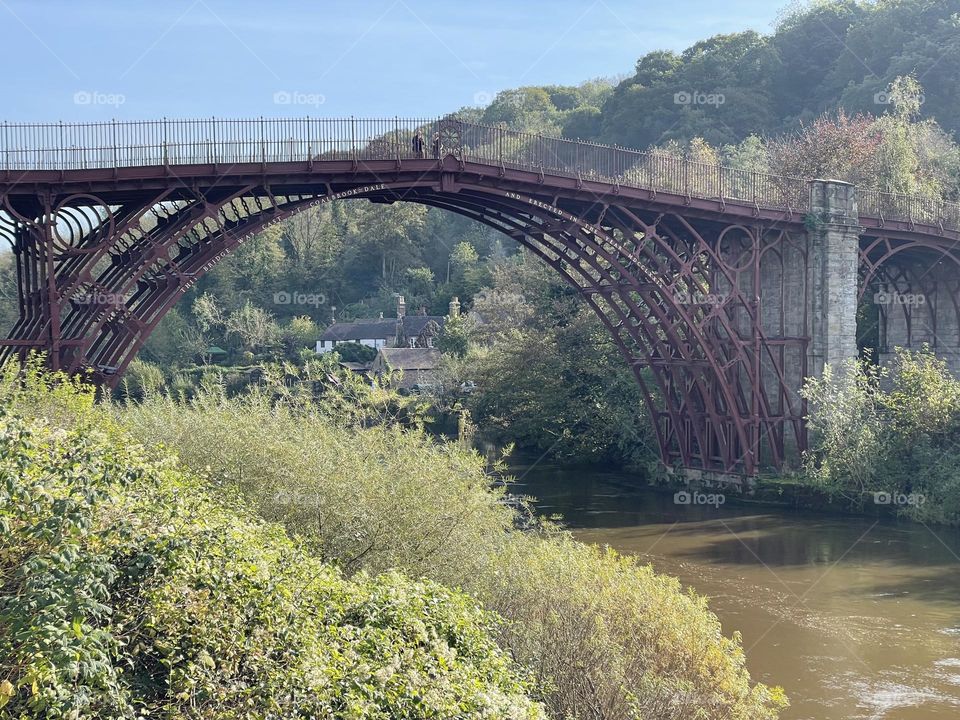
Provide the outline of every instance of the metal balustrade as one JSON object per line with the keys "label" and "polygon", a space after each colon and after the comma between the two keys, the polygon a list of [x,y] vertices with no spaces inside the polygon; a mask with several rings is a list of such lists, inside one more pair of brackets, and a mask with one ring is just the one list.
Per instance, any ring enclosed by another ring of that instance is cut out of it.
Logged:
{"label": "metal balustrade", "polygon": [[[809,208],[808,181],[697,162],[659,151],[642,152],[623,147],[552,137],[447,118],[434,119],[299,118],[215,119],[29,124],[3,123],[0,127],[0,169],[7,173],[36,170],[66,170],[196,164],[280,163],[284,162],[402,160],[417,159],[411,138],[418,129],[424,134],[424,157],[434,157],[434,138],[439,136],[442,154],[452,154],[464,161],[677,194],[690,198],[747,203],[760,208],[806,212]],[[960,229],[960,205],[937,200],[857,188],[860,216]]]}

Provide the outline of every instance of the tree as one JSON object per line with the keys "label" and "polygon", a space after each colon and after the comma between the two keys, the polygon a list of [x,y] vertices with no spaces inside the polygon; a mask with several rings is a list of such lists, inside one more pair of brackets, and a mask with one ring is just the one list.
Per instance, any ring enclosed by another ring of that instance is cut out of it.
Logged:
{"label": "tree", "polygon": [[445,323],[435,345],[441,352],[459,357],[464,357],[469,349],[472,324],[471,319],[463,315],[456,317],[448,317]]}
{"label": "tree", "polygon": [[10,252],[1,252],[0,257],[0,333],[5,337],[19,318],[18,301],[17,269],[14,255]]}
{"label": "tree", "polygon": [[826,371],[821,379],[809,379],[801,394],[810,402],[811,449],[806,458],[806,479],[861,506],[871,493],[900,494],[915,501],[903,504],[900,510],[917,519],[960,524],[960,453],[957,449],[960,438],[960,381],[953,377],[946,364],[927,347],[915,352],[898,348],[891,369],[879,369],[864,363],[851,363],[836,372]]}
{"label": "tree", "polygon": [[337,344],[336,349],[336,355],[344,362],[369,363],[377,356],[377,351],[373,348],[363,345],[358,342],[342,342]]}
{"label": "tree", "polygon": [[593,139],[599,137],[602,126],[602,115],[600,109],[596,107],[581,107],[566,115],[563,122],[562,131],[563,136],[572,139]]}
{"label": "tree", "polygon": [[200,350],[205,349],[206,342],[201,349],[187,338],[191,333],[200,332],[187,319],[178,306],[168,312],[150,335],[138,356],[158,364],[167,369],[194,362],[200,354]]}
{"label": "tree", "polygon": [[476,266],[479,260],[479,256],[475,248],[469,242],[461,242],[456,245],[451,254],[450,260],[453,278],[462,279],[466,272]]}
{"label": "tree", "polygon": [[771,172],[788,177],[838,179],[859,183],[865,181],[868,187],[873,184],[866,179],[875,179],[878,174],[878,160],[877,153],[883,139],[872,117],[863,115],[851,116],[841,111],[834,115],[823,114],[811,123],[802,125],[798,132],[771,140],[767,148]]}
{"label": "tree", "polygon": [[408,268],[405,272],[405,282],[411,296],[418,297],[422,297],[426,296],[432,291],[434,284],[434,276],[433,271],[426,267]]}
{"label": "tree", "polygon": [[552,102],[550,93],[545,88],[533,87],[523,87],[513,90],[506,90],[498,93],[491,104],[484,110],[482,118],[484,123],[496,125],[502,123],[511,128],[522,128],[529,132],[555,132],[557,128],[555,122],[559,110]]}
{"label": "tree", "polygon": [[320,281],[325,280],[327,275],[333,270],[343,250],[345,238],[334,220],[334,211],[331,203],[311,208],[296,214],[283,224],[282,236],[289,251],[285,258],[285,275],[295,279],[291,288],[305,290],[316,290]]}
{"label": "tree", "polygon": [[320,335],[320,329],[311,317],[305,315],[292,317],[280,330],[280,338],[289,356],[296,358],[301,350],[305,348],[313,348]]}
{"label": "tree", "polygon": [[[391,285],[396,282],[405,264],[416,256],[415,243],[425,222],[426,208],[412,203],[399,203],[391,205],[367,203],[357,203],[351,212],[352,226],[347,227],[352,236],[345,243],[344,270],[358,278],[366,277],[370,288],[377,283]],[[379,276],[370,277],[371,260],[375,261]]]}
{"label": "tree", "polygon": [[217,300],[212,294],[204,293],[194,301],[192,308],[193,315],[200,330],[204,332],[217,331],[225,328],[226,320],[223,310]]}
{"label": "tree", "polygon": [[271,315],[262,309],[247,301],[240,309],[231,313],[225,321],[226,337],[236,336],[239,340],[243,349],[249,352],[255,352],[273,344],[278,336],[278,328]]}

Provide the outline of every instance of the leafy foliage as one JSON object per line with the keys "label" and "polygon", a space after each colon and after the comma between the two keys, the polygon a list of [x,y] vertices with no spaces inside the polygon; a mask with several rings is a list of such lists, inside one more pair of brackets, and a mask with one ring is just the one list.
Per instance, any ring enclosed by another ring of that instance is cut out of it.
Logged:
{"label": "leafy foliage", "polygon": [[[750,135],[777,134],[823,114],[843,108],[853,115],[880,112],[888,104],[888,86],[897,76],[922,76],[926,91],[921,116],[926,119],[936,118],[948,132],[957,131],[959,114],[951,84],[960,66],[960,47],[956,9],[951,3],[839,0],[799,3],[784,13],[772,35],[760,35],[752,31],[716,36],[698,42],[681,53],[656,50],[638,59],[634,75],[621,82],[601,108],[600,131],[596,139],[642,148],[674,139],[685,142],[699,135],[714,145],[737,143]],[[676,93],[723,95],[723,103],[674,102]]]}
{"label": "leafy foliage", "polygon": [[[8,400],[0,410],[0,682],[0,716],[7,718],[148,717],[171,718],[339,717],[382,719],[442,717],[541,718],[544,711],[526,696],[531,684],[490,636],[499,621],[468,598],[425,580],[413,581],[392,571],[374,579],[361,573],[349,580],[306,553],[281,530],[211,496],[197,477],[175,470],[167,459],[145,460],[138,450],[80,424],[55,433],[48,425],[18,417]],[[59,400],[74,393],[71,388],[59,388]],[[84,406],[90,397],[80,392],[75,401]]]}
{"label": "leafy foliage", "polygon": [[472,415],[487,436],[498,442],[511,442],[567,462],[606,462],[637,466],[647,464],[653,456],[651,431],[646,417],[644,400],[628,365],[591,309],[587,307],[543,265],[522,257],[501,262],[493,267],[493,286],[475,297],[469,337],[473,345],[455,371],[463,381],[474,381],[478,389],[466,400]]}
{"label": "leafy foliage", "polygon": [[186,405],[161,395],[114,409],[120,422],[141,441],[177,447],[182,464],[206,474],[215,487],[239,491],[247,504],[271,520],[282,522],[312,553],[350,573],[396,570],[462,588],[507,621],[498,632],[498,644],[532,673],[537,696],[555,717],[581,717],[588,712],[600,717],[657,720],[689,718],[772,719],[786,702],[781,691],[750,682],[739,638],[724,638],[718,621],[702,599],[681,591],[678,583],[618,555],[580,544],[547,522],[538,533],[513,530],[514,511],[502,502],[503,489],[493,489],[482,458],[459,445],[438,443],[421,432],[391,424],[343,423],[343,414],[264,391],[232,399],[216,393],[202,394]]}
{"label": "leafy foliage", "polygon": [[960,382],[952,376],[945,363],[927,348],[917,351],[898,349],[890,372],[862,363],[851,363],[835,372],[828,369],[821,379],[809,379],[802,393],[811,404],[810,425],[813,435],[812,449],[805,461],[807,477],[821,487],[849,498],[853,504],[862,505],[871,493],[911,495],[918,500],[899,508],[913,519],[960,524],[960,449]]}

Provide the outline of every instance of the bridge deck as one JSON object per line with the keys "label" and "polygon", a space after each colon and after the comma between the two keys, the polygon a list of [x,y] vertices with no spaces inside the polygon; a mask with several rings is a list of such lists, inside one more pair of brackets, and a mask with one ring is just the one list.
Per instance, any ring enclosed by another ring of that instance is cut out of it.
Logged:
{"label": "bridge deck", "polygon": [[[212,168],[214,173],[235,172],[245,165],[257,165],[262,173],[269,164],[272,174],[290,164],[307,165],[348,162],[355,168],[361,163],[372,168],[381,160],[409,166],[409,161],[452,155],[462,163],[575,179],[579,183],[595,183],[675,196],[688,205],[695,200],[737,205],[739,210],[776,210],[803,215],[809,211],[808,179],[784,177],[692,161],[663,152],[644,152],[616,146],[545,136],[447,118],[437,119],[332,119],[320,118],[163,120],[72,124],[3,124],[0,139],[0,187],[49,181],[53,171],[57,182],[99,180],[103,170],[137,169],[123,177],[148,179],[157,173],[149,168],[177,169],[177,174],[192,175],[185,167]],[[955,235],[960,228],[960,204],[857,188],[861,224],[868,228],[893,227],[922,234]],[[423,136],[422,151],[416,150],[413,140],[418,130]]]}

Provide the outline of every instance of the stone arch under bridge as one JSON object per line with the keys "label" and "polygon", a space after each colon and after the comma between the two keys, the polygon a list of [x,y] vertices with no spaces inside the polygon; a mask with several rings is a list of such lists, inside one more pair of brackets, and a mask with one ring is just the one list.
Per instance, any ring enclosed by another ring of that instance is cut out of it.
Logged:
{"label": "stone arch under bridge", "polygon": [[[462,215],[506,233],[559,273],[597,314],[634,372],[653,423],[664,465],[738,476],[786,464],[807,446],[804,403],[797,393],[804,378],[857,353],[857,308],[865,297],[895,298],[876,312],[882,355],[897,345],[928,343],[951,359],[960,356],[960,253],[955,250],[960,214],[955,206],[856,190],[846,183],[783,178],[693,163],[665,155],[533,135],[447,120],[335,120],[171,121],[4,127],[0,184],[0,232],[16,255],[20,317],[1,347],[5,361],[42,349],[55,369],[91,372],[95,381],[112,387],[167,311],[219,260],[267,226],[313,206],[339,199],[419,203]],[[435,133],[442,139],[438,157],[426,157]],[[419,128],[427,141],[422,153],[411,140]],[[926,301],[907,304],[901,298],[922,295]]]}

